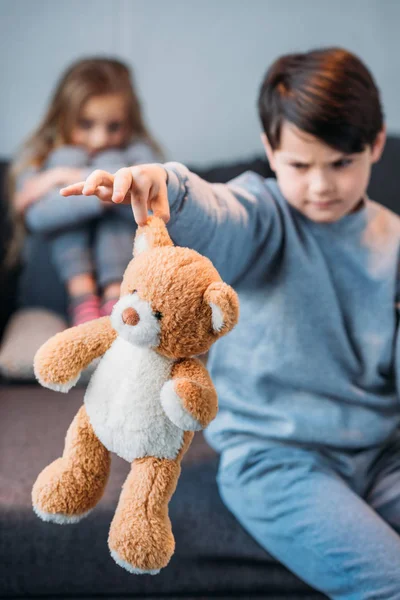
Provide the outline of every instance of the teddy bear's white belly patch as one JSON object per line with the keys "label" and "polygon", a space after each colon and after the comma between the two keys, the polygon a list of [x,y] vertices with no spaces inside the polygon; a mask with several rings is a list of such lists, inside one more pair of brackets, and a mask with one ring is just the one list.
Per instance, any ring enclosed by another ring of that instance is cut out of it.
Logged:
{"label": "teddy bear's white belly patch", "polygon": [[163,384],[170,379],[173,361],[157,354],[151,349],[137,347],[118,337],[103,357],[91,379],[85,395],[85,406],[91,423],[96,434],[105,447],[130,462],[137,458],[148,456],[155,456],[161,458],[176,458],[183,441],[183,431],[174,425],[166,416],[160,403],[160,394]]}

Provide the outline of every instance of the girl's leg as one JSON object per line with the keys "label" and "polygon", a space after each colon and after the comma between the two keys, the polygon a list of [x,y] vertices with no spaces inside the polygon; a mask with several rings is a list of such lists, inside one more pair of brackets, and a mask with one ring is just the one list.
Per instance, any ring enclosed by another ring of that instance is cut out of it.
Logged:
{"label": "girl's leg", "polygon": [[109,316],[111,313],[114,305],[119,298],[120,294],[120,282],[114,282],[116,283],[111,283],[105,286],[103,290],[101,309],[102,316]]}
{"label": "girl's leg", "polygon": [[354,493],[321,455],[310,450],[278,445],[248,452],[243,447],[242,457],[230,462],[223,454],[218,479],[222,499],[246,530],[270,553],[307,583],[334,600],[370,600],[380,598],[387,600],[397,600],[400,596],[400,538],[369,505]]}
{"label": "girl's leg", "polygon": [[108,210],[98,222],[96,229],[94,245],[94,254],[99,284],[103,291],[102,315],[110,315],[113,306],[119,297],[119,289],[125,269],[132,258],[133,244],[136,227],[130,206],[115,206]]}
{"label": "girl's leg", "polygon": [[74,277],[66,283],[70,299],[70,312],[72,324],[76,326],[91,320],[96,319],[102,316],[100,308],[100,301],[97,292],[96,282],[93,275],[89,274],[82,274]]}
{"label": "girl's leg", "polygon": [[52,258],[60,276],[66,286],[70,300],[70,312],[72,324],[76,325],[100,317],[100,305],[97,293],[97,286],[94,274],[90,246],[91,242],[89,225],[79,228],[66,230],[53,235],[50,239]]}
{"label": "girl's leg", "polygon": [[92,273],[83,273],[74,276],[70,279],[66,281],[67,288],[70,295],[74,297],[90,293],[96,293],[96,282],[94,277]]}

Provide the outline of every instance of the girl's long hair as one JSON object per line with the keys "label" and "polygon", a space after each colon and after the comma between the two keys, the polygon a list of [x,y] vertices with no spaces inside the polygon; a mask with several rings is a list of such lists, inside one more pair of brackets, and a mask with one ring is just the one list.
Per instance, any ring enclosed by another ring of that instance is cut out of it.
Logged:
{"label": "girl's long hair", "polygon": [[33,166],[40,169],[45,162],[50,152],[56,147],[70,142],[70,134],[78,119],[82,107],[91,97],[108,94],[124,94],[127,104],[127,127],[128,131],[127,144],[136,139],[146,141],[162,159],[163,153],[159,145],[152,136],[146,126],[131,72],[123,62],[112,58],[95,57],[83,59],[72,64],[61,77],[56,87],[43,120],[32,134],[23,144],[8,172],[7,193],[9,200],[9,207],[15,230],[14,241],[9,250],[7,263],[13,262],[20,246],[19,240],[21,236],[21,225],[12,205],[12,198],[15,191],[15,179],[26,167]]}
{"label": "girl's long hair", "polygon": [[148,142],[156,152],[162,154],[160,147],[149,132],[144,122],[139,99],[135,90],[132,74],[127,66],[119,60],[108,58],[87,58],[72,64],[62,76],[56,88],[46,113],[40,125],[24,143],[20,157],[14,165],[18,169],[31,165],[40,168],[45,161],[48,155],[57,145],[68,144],[70,140],[70,134],[78,119],[80,111],[90,97],[108,94],[122,94],[126,97],[127,105],[128,136],[127,143],[137,138]]}

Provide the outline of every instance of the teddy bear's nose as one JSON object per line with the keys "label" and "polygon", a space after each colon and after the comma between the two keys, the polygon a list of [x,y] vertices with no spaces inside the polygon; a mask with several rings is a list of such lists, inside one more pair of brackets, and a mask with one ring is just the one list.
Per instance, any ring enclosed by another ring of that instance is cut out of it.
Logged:
{"label": "teddy bear's nose", "polygon": [[125,324],[133,326],[137,325],[139,323],[140,319],[138,312],[134,309],[134,308],[130,307],[125,309],[122,313],[122,319]]}

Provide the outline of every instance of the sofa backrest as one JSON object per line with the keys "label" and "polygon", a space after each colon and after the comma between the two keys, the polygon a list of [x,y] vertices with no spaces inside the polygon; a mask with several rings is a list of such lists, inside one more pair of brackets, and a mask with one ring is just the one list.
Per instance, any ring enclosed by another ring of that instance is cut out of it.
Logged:
{"label": "sofa backrest", "polygon": [[[66,315],[66,300],[63,285],[57,281],[57,276],[51,263],[46,245],[38,236],[34,236],[32,248],[32,264],[27,266],[19,286],[19,293],[18,304],[22,306],[41,306]],[[400,214],[400,203],[399,199],[400,183],[400,136],[389,136],[382,160],[373,167],[371,180],[368,192],[372,199]],[[251,160],[221,164],[205,169],[189,166],[192,170],[210,182],[226,182],[248,170],[254,171],[265,177],[271,177],[273,174],[266,159],[258,156]],[[18,267],[5,273],[0,271],[0,287],[1,291],[0,306],[0,338],[6,322],[10,315],[15,310],[17,299]],[[11,225],[7,215],[7,209],[5,191],[5,180],[7,165],[7,161],[0,161],[0,266],[2,262],[11,237]],[[34,265],[40,265],[40,270],[47,273],[46,278],[37,278],[37,269]],[[53,282],[49,287],[48,281]],[[43,298],[47,299],[44,305]]]}
{"label": "sofa backrest", "polygon": [[[377,164],[373,166],[371,179],[368,191],[370,198],[389,208],[400,215],[400,136],[389,136],[386,145],[382,158]],[[266,159],[255,157],[254,159],[243,162],[221,164],[211,168],[205,169],[198,169],[195,167],[191,167],[195,172],[208,181],[213,182],[226,182],[235,177],[248,170],[254,171],[265,177],[271,177],[273,174]]]}

